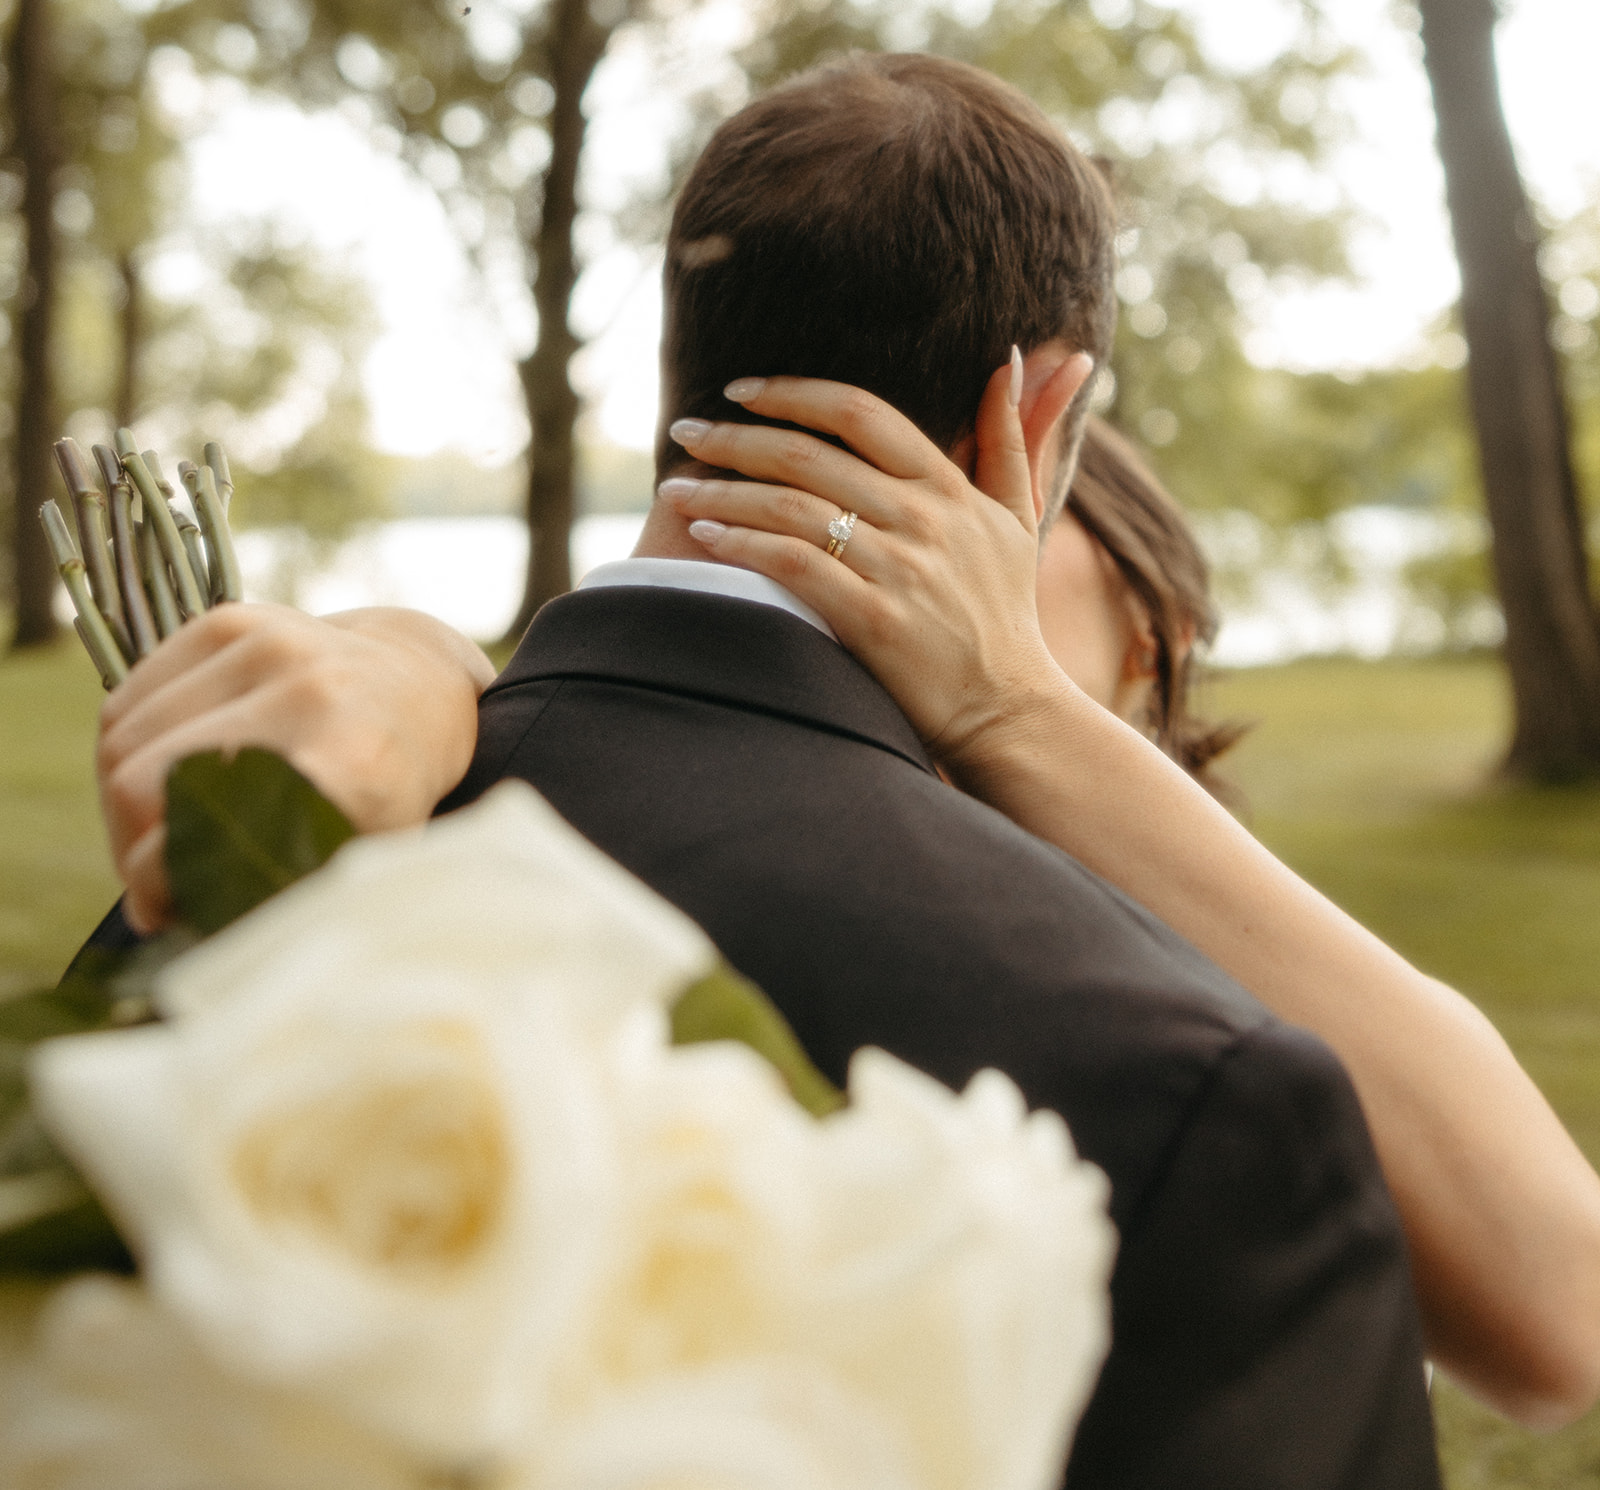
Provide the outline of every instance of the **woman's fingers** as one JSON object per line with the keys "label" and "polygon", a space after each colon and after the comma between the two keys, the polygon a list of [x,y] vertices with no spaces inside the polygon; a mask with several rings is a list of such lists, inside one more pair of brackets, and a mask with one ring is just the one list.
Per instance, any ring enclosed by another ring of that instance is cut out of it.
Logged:
{"label": "woman's fingers", "polygon": [[271,715],[252,694],[241,694],[143,739],[135,746],[117,755],[103,749],[97,765],[103,814],[115,858],[165,817],[167,775],[176,763],[194,753],[218,749],[230,755],[246,744],[255,744],[290,755],[262,722]]}
{"label": "woman's fingers", "polygon": [[187,670],[169,675],[160,686],[143,688],[139,697],[112,722],[104,722],[99,745],[99,762],[103,769],[113,770],[124,760],[168,732],[195,719],[203,717],[245,695],[255,685],[256,677],[237,647],[226,647],[208,654],[200,652]]}
{"label": "woman's fingers", "polygon": [[657,494],[683,515],[691,519],[713,518],[728,524],[760,527],[769,531],[809,540],[825,548],[828,541],[828,524],[840,516],[840,507],[833,502],[800,490],[750,481],[735,481],[676,476],[661,482]]}
{"label": "woman's fingers", "polygon": [[935,475],[945,463],[944,455],[905,415],[867,391],[832,381],[792,377],[740,378],[724,389],[726,398],[764,417],[784,421],[837,436],[858,455],[892,478],[910,479]]}
{"label": "woman's fingers", "polygon": [[243,637],[298,615],[286,607],[261,603],[233,603],[217,607],[185,623],[153,652],[135,665],[126,681],[108,695],[101,712],[102,732],[110,729],[170,683]]}
{"label": "woman's fingers", "polygon": [[[657,494],[683,516],[695,521],[707,519],[724,526],[751,529],[799,540],[825,552],[833,535],[829,527],[849,512],[830,501],[790,488],[750,482],[672,477],[662,483]],[[883,559],[880,536],[866,516],[858,513],[855,529],[848,541],[851,568],[868,579],[876,578]]]}
{"label": "woman's fingers", "polygon": [[[702,519],[691,525],[691,533],[717,560],[760,573],[777,582],[830,621],[841,640],[848,641],[851,620],[871,601],[872,587],[845,562],[804,539]],[[856,538],[846,545],[853,558]]]}
{"label": "woman's fingers", "polygon": [[844,510],[855,510],[884,527],[891,526],[906,502],[906,490],[891,483],[877,468],[820,438],[801,431],[765,426],[683,419],[670,426],[671,437],[700,462],[708,466],[734,471],[755,481],[808,492]]}
{"label": "woman's fingers", "polygon": [[1013,514],[1031,536],[1037,533],[1039,514],[1019,407],[1023,391],[1024,364],[1019,348],[1013,345],[1011,359],[991,377],[979,406],[975,424],[976,447],[974,485]]}
{"label": "woman's fingers", "polygon": [[150,935],[170,922],[173,910],[165,864],[166,830],[163,820],[148,829],[122,857],[117,867],[125,885],[124,915],[132,929],[142,935]]}

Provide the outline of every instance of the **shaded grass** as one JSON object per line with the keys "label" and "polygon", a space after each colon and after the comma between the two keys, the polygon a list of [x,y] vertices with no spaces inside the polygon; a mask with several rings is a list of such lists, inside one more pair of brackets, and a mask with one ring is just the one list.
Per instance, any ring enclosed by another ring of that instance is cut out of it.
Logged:
{"label": "shaded grass", "polygon": [[[1419,966],[1465,992],[1494,1021],[1591,1159],[1600,1163],[1600,787],[1533,790],[1496,782],[1495,768],[1508,733],[1508,707],[1500,668],[1483,661],[1365,664],[1323,661],[1241,674],[1219,681],[1214,702],[1219,712],[1256,718],[1261,724],[1228,761],[1229,773],[1250,800],[1252,827],[1284,860]],[[1442,1380],[1434,1391],[1441,1450],[1450,1490],[1600,1490],[1600,1411],[1551,1436],[1512,1427]]]}
{"label": "shaded grass", "polygon": [[101,688],[76,639],[67,639],[50,648],[0,656],[0,994],[54,979],[118,894],[93,791],[93,753]]}

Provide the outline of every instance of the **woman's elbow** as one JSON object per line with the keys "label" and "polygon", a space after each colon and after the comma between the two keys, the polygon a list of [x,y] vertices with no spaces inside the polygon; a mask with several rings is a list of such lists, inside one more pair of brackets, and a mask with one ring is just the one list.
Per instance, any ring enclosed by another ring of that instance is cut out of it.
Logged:
{"label": "woman's elbow", "polygon": [[1538,1431],[1553,1431],[1569,1425],[1600,1403],[1600,1308],[1545,1322],[1543,1327],[1525,1334],[1514,1363],[1502,1359],[1501,1370],[1491,1373],[1497,1379],[1477,1384],[1490,1405],[1520,1425]]}
{"label": "woman's elbow", "polygon": [[1588,1413],[1600,1400],[1600,1320],[1591,1325],[1582,1341],[1578,1341],[1558,1359],[1553,1359],[1541,1391],[1531,1401],[1529,1410],[1522,1420],[1531,1428],[1550,1431],[1565,1427]]}

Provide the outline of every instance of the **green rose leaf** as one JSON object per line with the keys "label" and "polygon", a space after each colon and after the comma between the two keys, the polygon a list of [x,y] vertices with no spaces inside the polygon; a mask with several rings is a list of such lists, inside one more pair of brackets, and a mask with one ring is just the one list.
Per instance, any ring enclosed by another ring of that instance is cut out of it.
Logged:
{"label": "green rose leaf", "polygon": [[36,990],[0,999],[0,1048],[9,1045],[27,1047],[41,1040],[144,1022],[153,1016],[150,995],[155,974],[168,961],[195,943],[192,932],[172,930],[133,949],[112,951],[91,946],[81,950],[56,987]]}
{"label": "green rose leaf", "polygon": [[791,1027],[764,993],[727,965],[723,964],[688,988],[676,1001],[670,1014],[672,1043],[680,1045],[727,1039],[747,1044],[775,1067],[797,1101],[814,1116],[823,1117],[845,1105],[844,1095],[813,1065]]}
{"label": "green rose leaf", "polygon": [[85,949],[58,986],[0,1000],[0,1274],[58,1275],[91,1266],[121,1268],[131,1265],[126,1247],[69,1162],[50,1141],[31,1110],[26,1070],[32,1048],[43,1040],[121,1026],[150,1017],[149,998],[136,990],[148,981],[143,970],[169,954],[164,940],[133,953]]}
{"label": "green rose leaf", "polygon": [[348,819],[293,767],[270,751],[245,747],[230,760],[217,751],[198,754],[179,762],[168,775],[166,864],[175,908],[183,921],[203,935],[212,934],[319,867],[355,832]]}
{"label": "green rose leaf", "polygon": [[0,1002],[0,1044],[30,1045],[44,1039],[103,1028],[112,1023],[111,1012],[117,1001],[109,981],[97,979],[71,979],[56,987],[10,997]]}
{"label": "green rose leaf", "polygon": [[0,1132],[0,1277],[17,1275],[56,1276],[88,1268],[132,1271],[131,1254],[110,1219],[66,1157],[53,1144],[28,1106],[24,1077],[26,1046],[0,1043],[0,1086],[4,1086]]}
{"label": "green rose leaf", "polygon": [[69,1170],[0,1179],[0,1220],[11,1223],[0,1228],[0,1276],[56,1277],[91,1269],[131,1274],[136,1268],[131,1254],[101,1205]]}

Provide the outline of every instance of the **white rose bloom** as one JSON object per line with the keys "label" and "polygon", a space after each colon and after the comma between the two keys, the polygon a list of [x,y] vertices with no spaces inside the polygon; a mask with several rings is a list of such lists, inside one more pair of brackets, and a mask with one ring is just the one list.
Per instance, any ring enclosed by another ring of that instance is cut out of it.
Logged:
{"label": "white rose bloom", "polygon": [[853,1490],[858,1484],[950,1490],[1042,1490],[1057,1483],[1068,1445],[1109,1341],[1108,1279],[1114,1247],[1102,1173],[1076,1160],[1064,1125],[1054,1113],[1029,1114],[1010,1079],[984,1071],[961,1097],[881,1051],[861,1051],[851,1066],[851,1107],[818,1124],[783,1097],[771,1070],[743,1047],[711,1044],[655,1058],[639,1050],[625,1088],[629,1249],[610,1278],[602,1311],[567,1376],[558,1422],[567,1430],[541,1483],[560,1490],[644,1490],[681,1484],[740,1490]]}
{"label": "white rose bloom", "polygon": [[220,1373],[178,1323],[131,1283],[93,1275],[64,1285],[48,1304],[25,1378],[0,1404],[0,1484],[7,1490],[416,1490],[427,1481],[417,1465],[375,1436],[351,1426],[312,1398],[261,1387]]}
{"label": "white rose bloom", "polygon": [[32,1071],[39,1113],[116,1215],[142,1263],[147,1290],[102,1279],[68,1287],[47,1316],[41,1369],[0,1455],[5,1490],[368,1490],[446,1485],[539,1490],[1051,1490],[1107,1343],[1111,1234],[1101,1174],[1077,1160],[1059,1117],[1029,1113],[1008,1078],[985,1071],[959,1096],[880,1051],[856,1055],[848,1108],[819,1123],[795,1105],[768,1064],[742,1045],[668,1046],[666,1006],[715,956],[701,932],[589,846],[525,788],[513,784],[422,833],[352,843],[326,868],[167,968],[158,991],[170,1023],[47,1042]]}
{"label": "white rose bloom", "polygon": [[1077,1159],[1065,1124],[1054,1111],[1029,1112],[1014,1082],[994,1069],[979,1072],[961,1095],[879,1050],[864,1049],[850,1064],[850,1106],[820,1126],[817,1260],[810,1288],[796,1295],[801,1350],[832,1360],[849,1388],[873,1395],[904,1433],[920,1484],[945,1490],[1040,1490],[1057,1485],[1067,1450],[1110,1343],[1109,1280],[1117,1239],[1106,1213],[1109,1185],[1099,1168]]}
{"label": "white rose bloom", "polygon": [[176,1018],[162,1025],[48,1042],[36,1056],[33,1077],[39,1111],[124,1226],[155,1293],[230,1371],[301,1388],[420,1449],[456,1460],[494,1457],[534,1429],[550,1360],[573,1329],[616,1223],[618,1165],[603,1072],[608,1047],[641,1018],[663,1040],[662,1004],[713,959],[703,934],[582,840],[527,788],[514,783],[426,832],[352,843],[330,865],[170,966],[159,991]]}
{"label": "white rose bloom", "polygon": [[920,1490],[898,1441],[871,1401],[848,1389],[817,1363],[796,1359],[744,1360],[730,1366],[677,1372],[608,1397],[557,1441],[527,1482],[530,1490],[813,1490]]}

